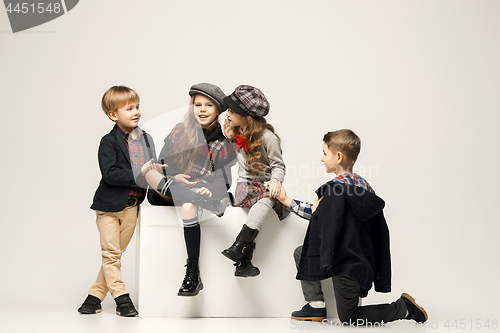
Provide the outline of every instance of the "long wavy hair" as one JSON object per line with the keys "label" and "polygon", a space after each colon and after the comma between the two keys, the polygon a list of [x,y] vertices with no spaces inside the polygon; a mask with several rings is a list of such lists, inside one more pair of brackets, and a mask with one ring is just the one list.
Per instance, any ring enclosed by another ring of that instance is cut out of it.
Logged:
{"label": "long wavy hair", "polygon": [[[200,133],[200,126],[194,114],[194,102],[197,95],[193,95],[190,99],[188,110],[184,118],[181,129],[181,138],[175,148],[174,153],[177,157],[173,163],[174,168],[180,173],[187,174],[191,171],[192,166],[197,153],[200,139],[199,137]],[[207,131],[212,131],[219,125],[218,114],[207,128]]]}
{"label": "long wavy hair", "polygon": [[241,133],[246,137],[248,145],[246,165],[251,174],[255,176],[259,174],[262,171],[263,165],[261,161],[262,155],[258,148],[262,145],[262,133],[264,129],[268,129],[278,138],[280,145],[280,153],[282,153],[281,142],[280,137],[276,134],[273,126],[267,122],[265,118],[254,118],[250,116],[244,116],[245,120],[245,126],[241,126],[240,129]]}

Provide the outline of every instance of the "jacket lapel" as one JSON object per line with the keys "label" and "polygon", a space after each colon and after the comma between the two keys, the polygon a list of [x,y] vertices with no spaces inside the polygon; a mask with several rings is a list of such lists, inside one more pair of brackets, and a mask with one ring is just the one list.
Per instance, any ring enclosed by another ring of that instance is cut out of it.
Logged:
{"label": "jacket lapel", "polygon": [[121,134],[120,130],[116,124],[112,131],[117,141],[118,145],[129,163],[131,164],[130,158],[127,146],[124,139],[122,134]]}

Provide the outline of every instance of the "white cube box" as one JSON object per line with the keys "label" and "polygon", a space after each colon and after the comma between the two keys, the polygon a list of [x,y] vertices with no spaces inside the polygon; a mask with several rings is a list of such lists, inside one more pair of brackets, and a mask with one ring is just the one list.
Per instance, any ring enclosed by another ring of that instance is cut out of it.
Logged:
{"label": "white cube box", "polygon": [[[241,208],[229,207],[221,219],[206,212],[202,215],[201,229],[200,273],[204,288],[196,297],[178,297],[177,293],[183,279],[185,271],[186,252],[183,234],[183,229],[178,216],[179,208],[143,205],[140,210],[140,216],[137,233],[137,274],[138,308],[142,317],[289,317],[292,311],[300,309],[305,303],[301,290],[299,281],[295,279],[296,269],[293,257],[293,250],[303,242],[308,222],[292,213],[284,221],[279,221],[275,213],[271,212],[256,240],[257,245],[252,262],[262,271],[258,277],[243,278],[234,276],[235,267],[232,262],[221,254],[222,250],[230,246],[246,221],[247,210]],[[328,309],[328,317],[337,317],[331,280],[327,280],[322,282]]]}

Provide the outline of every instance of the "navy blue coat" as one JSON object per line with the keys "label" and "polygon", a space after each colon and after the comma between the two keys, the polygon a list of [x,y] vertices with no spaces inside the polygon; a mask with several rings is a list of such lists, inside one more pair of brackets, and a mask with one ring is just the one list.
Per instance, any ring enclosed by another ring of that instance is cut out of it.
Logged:
{"label": "navy blue coat", "polygon": [[[90,209],[106,212],[118,212],[122,210],[126,207],[130,191],[130,187],[136,184],[136,178],[140,177],[141,173],[140,169],[132,169],[127,145],[119,128],[116,124],[112,130],[101,139],[98,152],[98,159],[102,177],[93,199],[93,203]],[[152,158],[156,161],[156,156],[153,138],[144,132],[146,136],[142,136],[141,142],[144,152],[145,163]],[[145,198],[141,197],[138,203],[139,205]]]}
{"label": "navy blue coat", "polygon": [[320,280],[339,275],[347,275],[356,281],[361,289],[360,296],[365,298],[373,283],[377,292],[391,292],[391,266],[389,236],[389,231],[382,211],[385,204],[383,200],[374,194],[354,185],[330,181],[319,188],[316,192],[319,198],[323,197],[311,218],[304,241],[301,258],[296,279],[312,281]]}

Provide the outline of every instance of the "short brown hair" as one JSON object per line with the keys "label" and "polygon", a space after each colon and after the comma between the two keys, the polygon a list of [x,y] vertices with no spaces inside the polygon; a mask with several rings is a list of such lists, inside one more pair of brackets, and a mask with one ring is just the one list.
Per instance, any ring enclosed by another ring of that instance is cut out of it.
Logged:
{"label": "short brown hair", "polygon": [[140,99],[138,93],[132,89],[125,86],[113,86],[106,91],[102,98],[102,103],[101,101],[102,108],[105,114],[108,115],[110,111],[116,111],[120,108],[132,102],[139,102]]}
{"label": "short brown hair", "polygon": [[361,148],[361,141],[359,137],[351,130],[347,129],[342,129],[335,131],[326,133],[323,138],[323,140],[327,145],[329,149],[332,153],[336,153],[338,151],[342,152],[347,158],[351,165],[353,165],[357,159]]}

